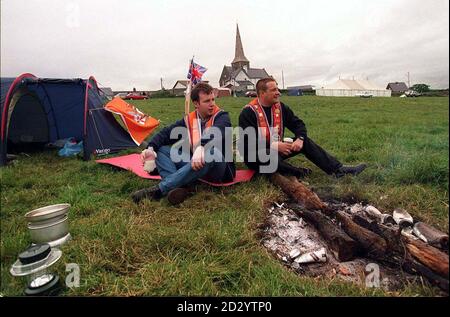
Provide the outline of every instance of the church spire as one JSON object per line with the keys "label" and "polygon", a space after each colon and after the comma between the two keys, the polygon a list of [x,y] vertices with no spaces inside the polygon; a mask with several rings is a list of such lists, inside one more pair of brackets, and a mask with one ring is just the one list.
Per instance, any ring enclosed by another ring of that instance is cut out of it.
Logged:
{"label": "church spire", "polygon": [[245,57],[243,47],[241,40],[238,24],[237,23],[236,34],[236,35],[235,56],[231,64],[234,69],[241,68],[239,67],[247,66],[248,69],[249,67],[249,60]]}

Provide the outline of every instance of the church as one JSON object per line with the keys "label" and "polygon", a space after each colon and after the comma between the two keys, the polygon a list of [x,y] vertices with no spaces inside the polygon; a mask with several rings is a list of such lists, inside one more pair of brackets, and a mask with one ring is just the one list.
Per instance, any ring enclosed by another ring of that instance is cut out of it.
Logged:
{"label": "church", "polygon": [[237,95],[244,95],[248,91],[256,91],[256,83],[259,79],[264,78],[271,77],[264,68],[251,68],[249,60],[245,57],[238,25],[237,26],[236,33],[235,56],[230,66],[224,66],[219,81],[220,87],[229,88]]}

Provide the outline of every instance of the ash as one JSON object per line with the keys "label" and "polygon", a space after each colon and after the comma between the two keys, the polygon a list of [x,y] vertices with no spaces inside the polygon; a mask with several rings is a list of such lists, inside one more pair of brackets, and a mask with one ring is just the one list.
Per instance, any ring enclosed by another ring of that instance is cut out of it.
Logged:
{"label": "ash", "polygon": [[[261,228],[262,244],[266,248],[286,266],[298,274],[313,277],[324,277],[330,279],[337,278],[366,287],[373,287],[369,280],[375,263],[379,268],[379,284],[375,287],[380,287],[386,291],[395,291],[401,289],[405,283],[409,283],[418,278],[397,269],[393,269],[365,258],[359,258],[346,262],[340,262],[335,257],[325,241],[316,229],[284,204],[275,203],[268,210],[268,216],[265,223]],[[365,206],[359,203],[352,205],[334,202],[329,204],[333,209],[343,211],[351,215],[358,214],[367,218],[366,209],[370,206]],[[297,259],[302,255],[322,249],[326,249],[326,262],[298,263]]]}

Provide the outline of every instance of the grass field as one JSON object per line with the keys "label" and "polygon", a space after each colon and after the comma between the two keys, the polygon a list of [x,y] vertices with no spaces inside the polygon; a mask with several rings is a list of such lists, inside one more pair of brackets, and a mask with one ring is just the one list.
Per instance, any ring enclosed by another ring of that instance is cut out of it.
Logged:
{"label": "grass field", "polygon": [[[54,150],[29,156],[21,155],[15,163],[1,169],[1,294],[20,296],[25,282],[8,274],[10,266],[30,242],[23,215],[29,210],[51,204],[67,202],[72,205],[70,212],[70,231],[74,239],[63,248],[63,259],[57,266],[61,278],[66,277],[64,263],[78,263],[81,269],[81,284],[79,288],[65,291],[64,295],[198,295],[301,296],[387,296],[436,295],[437,291],[421,283],[408,285],[401,293],[385,293],[381,290],[365,289],[337,280],[314,279],[301,277],[287,270],[263,248],[256,237],[257,225],[263,221],[267,213],[263,206],[264,201],[283,199],[283,193],[260,176],[249,183],[221,189],[201,185],[198,193],[178,207],[170,206],[166,200],[135,205],[130,199],[130,192],[157,183],[137,178],[131,173],[77,158],[60,158]],[[357,178],[347,177],[337,180],[325,174],[302,157],[292,158],[291,162],[312,168],[314,173],[305,180],[321,197],[351,198],[372,203],[383,211],[391,212],[398,207],[404,207],[415,217],[448,231],[449,98],[333,98],[309,96],[281,98],[307,123],[309,136],[345,163],[368,162],[369,168]],[[161,127],[181,118],[185,100],[176,98],[132,102],[142,110],[161,120]],[[249,100],[245,98],[221,98],[216,102],[231,114],[232,124],[236,124],[241,107]]]}

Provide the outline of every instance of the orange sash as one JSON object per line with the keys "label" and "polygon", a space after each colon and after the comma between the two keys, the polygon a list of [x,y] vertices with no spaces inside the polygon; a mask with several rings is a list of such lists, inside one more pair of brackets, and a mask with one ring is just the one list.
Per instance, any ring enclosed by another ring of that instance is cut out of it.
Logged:
{"label": "orange sash", "polygon": [[[199,145],[201,138],[202,133],[201,128],[201,120],[196,110],[188,114],[185,118],[185,123],[188,128],[189,140],[192,151]],[[210,127],[214,124],[214,120],[216,116],[221,110],[217,105],[215,105],[213,114],[206,124],[205,129]]]}
{"label": "orange sash", "polygon": [[[255,98],[247,105],[244,107],[250,107],[255,113],[257,117],[258,126],[263,135],[266,139],[266,140],[270,142],[271,138],[270,131],[268,121],[264,110],[260,104],[258,98]],[[278,141],[283,139],[283,127],[282,110],[280,102],[276,104],[272,105],[271,109],[272,119],[272,126],[274,131],[277,135]]]}

